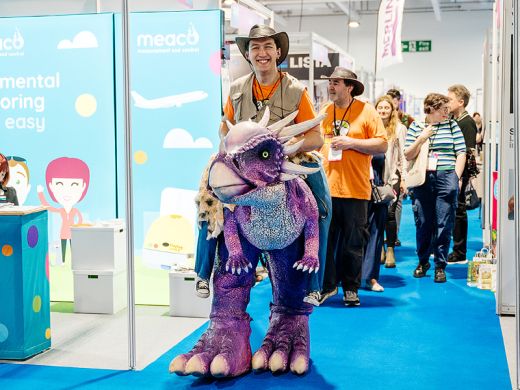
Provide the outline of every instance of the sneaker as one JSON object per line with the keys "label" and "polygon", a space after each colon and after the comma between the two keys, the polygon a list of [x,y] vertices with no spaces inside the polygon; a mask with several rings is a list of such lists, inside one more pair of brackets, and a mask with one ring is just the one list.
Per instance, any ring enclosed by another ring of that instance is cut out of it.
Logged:
{"label": "sneaker", "polygon": [[360,305],[360,301],[357,292],[350,291],[346,291],[345,290],[343,299],[344,301],[346,306],[358,306]]}
{"label": "sneaker", "polygon": [[317,307],[319,307],[321,298],[321,295],[319,291],[315,291],[307,294],[303,300],[305,302]]}
{"label": "sneaker", "polygon": [[198,297],[205,298],[209,297],[210,294],[209,281],[208,279],[202,279],[197,276],[196,279],[196,290],[195,292]]}
{"label": "sneaker", "polygon": [[338,289],[339,288],[335,287],[332,289],[323,289],[320,295],[321,295],[321,299],[319,302],[319,304],[323,304],[325,300],[337,294],[338,293]]}
{"label": "sneaker", "polygon": [[426,272],[430,269],[431,265],[429,262],[428,262],[424,264],[420,262],[419,263],[414,272],[413,276],[417,278],[421,278],[426,276]]}
{"label": "sneaker", "polygon": [[378,283],[376,283],[373,287],[367,279],[365,282],[365,289],[370,291],[379,292],[383,292],[384,290],[384,288]]}
{"label": "sneaker", "polygon": [[398,247],[400,247],[402,245],[400,240],[397,238],[395,242],[395,246]]}
{"label": "sneaker", "polygon": [[443,268],[437,268],[436,267],[435,272],[434,282],[439,283],[445,283],[446,281],[446,276],[445,272]]}
{"label": "sneaker", "polygon": [[452,252],[448,257],[448,264],[464,264],[468,263],[468,260],[464,258],[465,259],[461,259],[456,256],[454,252]]}

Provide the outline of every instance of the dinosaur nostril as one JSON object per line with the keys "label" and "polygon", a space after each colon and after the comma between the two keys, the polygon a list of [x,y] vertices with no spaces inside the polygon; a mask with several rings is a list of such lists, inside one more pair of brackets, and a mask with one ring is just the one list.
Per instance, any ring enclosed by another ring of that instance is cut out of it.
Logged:
{"label": "dinosaur nostril", "polygon": [[237,169],[237,170],[241,170],[240,169],[237,159],[233,159],[233,162],[235,166]]}

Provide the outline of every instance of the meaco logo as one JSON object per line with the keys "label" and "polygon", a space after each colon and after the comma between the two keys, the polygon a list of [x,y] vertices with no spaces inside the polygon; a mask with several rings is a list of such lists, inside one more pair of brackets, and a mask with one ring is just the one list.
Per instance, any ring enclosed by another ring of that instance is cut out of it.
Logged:
{"label": "meaco logo", "polygon": [[187,44],[192,45],[196,45],[199,41],[199,36],[194,26],[190,22],[190,26],[188,30],[188,34],[169,34],[165,36],[160,34],[154,36],[147,34],[142,34],[137,37],[137,46],[157,46],[159,47],[164,45],[169,46],[177,46],[175,45],[184,46]]}
{"label": "meaco logo", "polygon": [[11,49],[19,50],[23,48],[24,44],[24,40],[17,28],[16,30],[13,39],[8,38],[2,39],[0,37],[0,50],[13,50]]}

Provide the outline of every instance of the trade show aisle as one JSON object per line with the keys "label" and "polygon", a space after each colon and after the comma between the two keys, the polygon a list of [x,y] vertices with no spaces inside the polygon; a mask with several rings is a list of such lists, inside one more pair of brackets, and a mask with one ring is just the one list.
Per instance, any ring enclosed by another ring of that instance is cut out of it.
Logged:
{"label": "trade show aisle", "polygon": [[[286,374],[274,376],[270,373],[255,374],[251,373],[231,380],[199,379],[192,377],[179,377],[168,374],[169,361],[179,353],[189,350],[206,328],[206,323],[142,371],[116,371],[9,364],[0,365],[0,385],[3,389],[48,387],[54,389],[65,389],[79,387],[83,389],[126,388],[144,389],[219,388],[231,386],[244,389],[259,388],[340,389],[368,388],[375,389],[464,389],[485,388],[510,389],[511,385],[499,320],[495,313],[495,300],[492,292],[466,286],[466,265],[449,266],[447,270],[448,282],[444,284],[434,284],[431,269],[424,279],[414,279],[412,274],[416,264],[413,218],[409,201],[404,204],[401,238],[403,246],[396,249],[397,269],[382,269],[380,282],[385,288],[383,294],[360,290],[361,307],[347,308],[343,305],[341,293],[331,298],[311,315],[311,352],[312,360],[309,373],[302,377]],[[259,347],[268,325],[268,309],[271,292],[269,281],[265,281],[253,289],[249,312],[253,318],[251,342],[254,350]],[[478,210],[470,212],[469,257],[481,247]]]}

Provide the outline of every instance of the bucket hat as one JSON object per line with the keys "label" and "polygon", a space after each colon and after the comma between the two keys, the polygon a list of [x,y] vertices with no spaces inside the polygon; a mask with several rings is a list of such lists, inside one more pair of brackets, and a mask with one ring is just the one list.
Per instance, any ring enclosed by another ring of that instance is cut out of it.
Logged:
{"label": "bucket hat", "polygon": [[323,79],[341,79],[350,80],[354,87],[351,93],[352,97],[358,96],[363,94],[364,90],[364,85],[357,79],[357,75],[353,72],[347,69],[342,67],[336,66],[332,75],[328,77],[323,75],[320,77]]}
{"label": "bucket hat", "polygon": [[277,65],[280,65],[285,59],[288,53],[289,49],[289,38],[286,32],[282,32],[276,33],[276,31],[270,27],[262,24],[255,24],[250,30],[248,37],[238,37],[234,39],[238,47],[244,58],[250,63],[245,54],[247,50],[248,43],[253,39],[270,37],[271,38],[278,42],[278,45],[281,50],[281,55],[279,59],[277,59]]}

